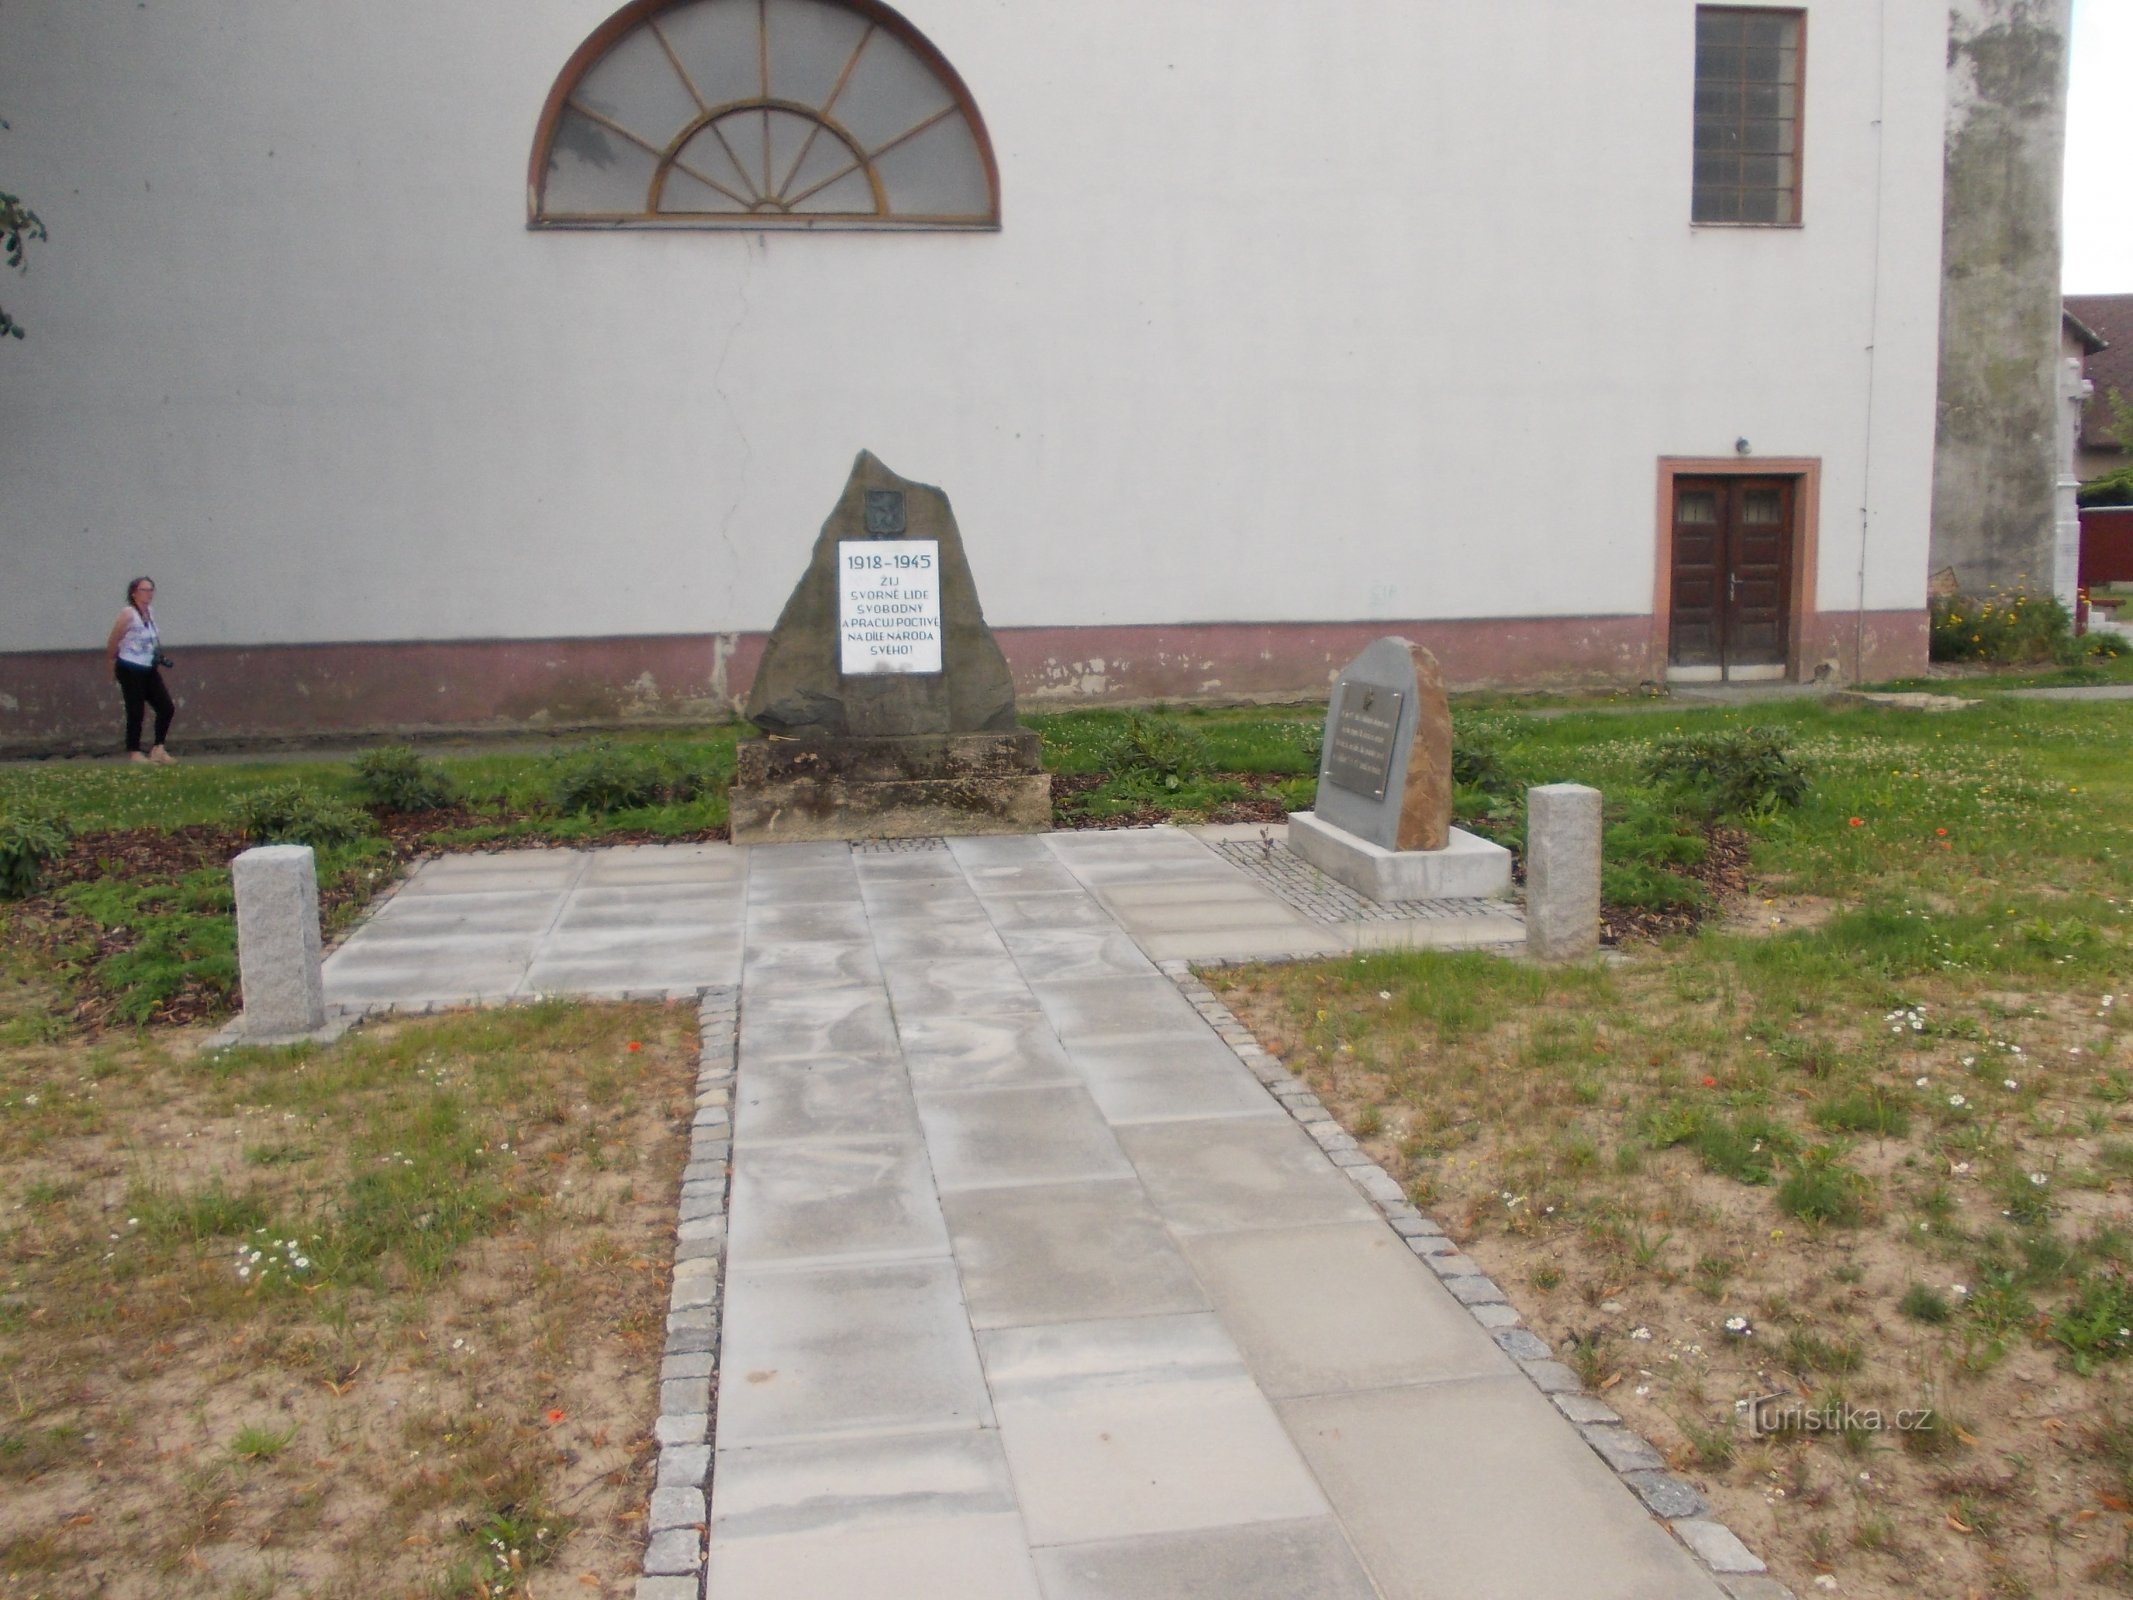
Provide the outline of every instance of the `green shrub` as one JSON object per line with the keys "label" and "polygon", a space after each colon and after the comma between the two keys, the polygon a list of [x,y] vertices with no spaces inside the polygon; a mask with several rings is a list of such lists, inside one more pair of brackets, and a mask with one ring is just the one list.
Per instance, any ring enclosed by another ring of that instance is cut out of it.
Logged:
{"label": "green shrub", "polygon": [[267,786],[240,797],[235,806],[235,818],[240,831],[254,844],[301,844],[319,848],[352,843],[375,832],[375,826],[367,815],[299,779]]}
{"label": "green shrub", "polygon": [[1104,752],[1105,762],[1114,780],[1172,791],[1208,773],[1210,762],[1205,738],[1176,718],[1152,712],[1136,710],[1128,713],[1124,723],[1108,742]]}
{"label": "green shrub", "polygon": [[2133,506],[2133,465],[2128,465],[2091,480],[2081,486],[2076,496],[2081,507],[2106,507]]}
{"label": "green shrub", "polygon": [[1807,773],[1791,758],[1789,741],[1776,731],[1751,729],[1677,737],[1661,741],[1647,763],[1646,776],[1700,802],[1700,809],[1712,816],[1750,816],[1798,806],[1809,788]]}
{"label": "green shrub", "polygon": [[2074,646],[2071,615],[2057,597],[2017,591],[1986,597],[1960,595],[1934,597],[1930,604],[1931,658],[1935,661],[2022,665],[2038,664],[2059,660]]}
{"label": "green shrub", "polygon": [[1511,787],[1511,780],[1502,760],[1499,740],[1493,729],[1454,725],[1451,759],[1451,774],[1455,786],[1478,789],[1492,794],[1501,793]]}
{"label": "green shrub", "polygon": [[577,750],[555,758],[550,798],[558,811],[576,816],[647,807],[657,803],[666,796],[665,776],[656,760],[643,750],[619,747],[608,740],[596,738]]}
{"label": "green shrub", "polygon": [[365,806],[390,814],[409,814],[442,809],[457,798],[452,783],[443,773],[425,761],[409,746],[390,746],[367,751],[355,761],[355,778]]}
{"label": "green shrub", "polygon": [[56,815],[35,810],[12,814],[0,814],[0,899],[19,899],[34,893],[40,883],[44,866],[64,854],[70,831],[67,823]]}

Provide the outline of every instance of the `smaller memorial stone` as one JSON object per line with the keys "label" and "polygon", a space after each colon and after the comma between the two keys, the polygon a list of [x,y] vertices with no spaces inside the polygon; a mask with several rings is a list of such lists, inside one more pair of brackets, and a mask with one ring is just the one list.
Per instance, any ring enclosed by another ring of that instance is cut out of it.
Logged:
{"label": "smaller memorial stone", "polygon": [[1345,885],[1378,902],[1442,898],[1477,898],[1505,894],[1510,886],[1510,855],[1501,847],[1450,826],[1452,726],[1442,672],[1430,651],[1405,639],[1390,636],[1371,643],[1339,676],[1328,709],[1314,810],[1291,815],[1288,842],[1294,853]]}

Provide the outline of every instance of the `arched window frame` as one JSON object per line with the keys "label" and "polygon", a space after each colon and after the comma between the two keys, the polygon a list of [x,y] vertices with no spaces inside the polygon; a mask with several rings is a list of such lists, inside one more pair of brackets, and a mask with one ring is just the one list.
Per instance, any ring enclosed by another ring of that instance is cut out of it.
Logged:
{"label": "arched window frame", "polygon": [[[535,229],[667,229],[729,231],[997,231],[1001,225],[1000,176],[989,133],[975,98],[949,60],[910,22],[880,0],[831,0],[894,38],[920,60],[947,91],[969,127],[983,169],[989,203],[983,216],[931,217],[927,216],[797,215],[753,212],[732,214],[667,214],[657,213],[547,216],[543,212],[544,193],[553,144],[561,121],[582,79],[631,32],[694,0],[631,0],[590,34],[568,60],[551,90],[538,121],[528,172],[528,227]],[[698,122],[669,144],[674,151],[726,109],[705,108]],[[813,116],[811,108],[794,108]]]}

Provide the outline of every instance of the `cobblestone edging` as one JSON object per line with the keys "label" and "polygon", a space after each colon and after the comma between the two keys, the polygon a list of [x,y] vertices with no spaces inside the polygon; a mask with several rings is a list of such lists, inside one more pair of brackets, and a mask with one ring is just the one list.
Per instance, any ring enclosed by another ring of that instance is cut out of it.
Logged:
{"label": "cobblestone edging", "polygon": [[648,1541],[636,1600],[700,1600],[703,1589],[717,1368],[722,1311],[739,991],[723,987],[702,991],[699,1007],[700,1065],[687,1161],[682,1173],[672,1285],[661,1371],[659,1414],[654,1427],[660,1458],[647,1518]]}
{"label": "cobblestone edging", "polygon": [[1523,921],[1524,911],[1516,901],[1452,898],[1394,902],[1377,902],[1331,878],[1289,850],[1285,843],[1270,838],[1263,840],[1228,839],[1209,841],[1209,845],[1221,858],[1250,876],[1290,907],[1317,923],[1396,922],[1506,916]]}
{"label": "cobblestone edging", "polygon": [[1400,1186],[1362,1151],[1306,1085],[1265,1049],[1183,960],[1159,963],[1187,999],[1269,1091],[1381,1213],[1393,1229],[1639,1499],[1698,1558],[1732,1600],[1797,1600],[1791,1591],[1768,1575],[1764,1563],[1715,1517],[1698,1490],[1669,1472],[1661,1455],[1602,1399],[1584,1391],[1572,1369],[1557,1360],[1547,1343],[1526,1327],[1502,1291],[1435,1223],[1411,1204]]}

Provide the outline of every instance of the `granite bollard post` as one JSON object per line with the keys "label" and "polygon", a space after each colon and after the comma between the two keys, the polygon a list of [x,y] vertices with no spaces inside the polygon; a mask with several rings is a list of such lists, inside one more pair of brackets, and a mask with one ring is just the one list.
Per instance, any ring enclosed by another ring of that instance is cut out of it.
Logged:
{"label": "granite bollard post", "polygon": [[1528,954],[1547,961],[1576,960],[1592,955],[1598,949],[1602,844],[1602,794],[1597,788],[1568,783],[1539,786],[1528,789],[1526,916]]}
{"label": "granite bollard post", "polygon": [[243,1002],[243,1035],[252,1039],[288,1037],[315,1032],[325,1025],[320,926],[314,852],[308,845],[259,846],[237,855],[232,864]]}

